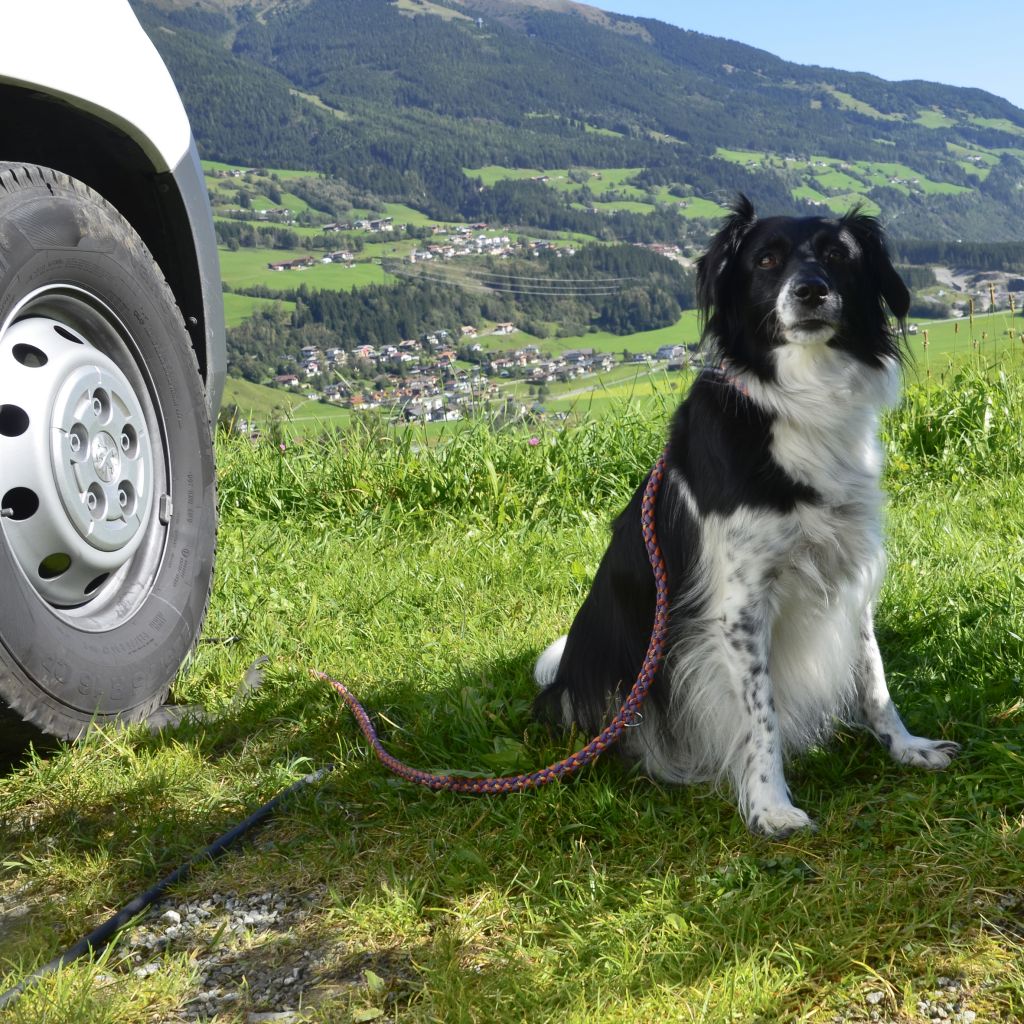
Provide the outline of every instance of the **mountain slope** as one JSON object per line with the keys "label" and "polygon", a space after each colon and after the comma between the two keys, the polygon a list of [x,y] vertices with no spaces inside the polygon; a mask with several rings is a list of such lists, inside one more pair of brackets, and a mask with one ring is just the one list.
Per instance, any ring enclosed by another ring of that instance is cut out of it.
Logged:
{"label": "mountain slope", "polygon": [[[1024,233],[1024,111],[986,92],[921,82],[888,82],[873,76],[791,64],[756,48],[676,28],[653,20],[620,17],[568,0],[266,0],[257,11],[226,0],[206,0],[204,7],[171,1],[135,6],[179,83],[205,156],[239,162],[314,168],[343,176],[357,187],[416,205],[434,216],[493,216],[523,223],[527,212],[555,226],[625,237],[641,229],[627,218],[604,222],[594,205],[577,209],[552,190],[506,183],[498,196],[485,195],[463,169],[491,165],[545,169],[579,167],[647,169],[637,187],[719,199],[740,187],[772,209],[806,210],[811,202],[839,208],[860,196],[903,236],[1007,241]],[[662,219],[657,235],[684,234],[689,224]],[[762,157],[735,159],[736,150]]]}

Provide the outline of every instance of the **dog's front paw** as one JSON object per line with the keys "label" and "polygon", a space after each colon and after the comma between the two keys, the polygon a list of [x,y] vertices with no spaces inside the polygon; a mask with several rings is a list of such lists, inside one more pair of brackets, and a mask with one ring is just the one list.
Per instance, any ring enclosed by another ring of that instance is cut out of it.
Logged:
{"label": "dog's front paw", "polygon": [[747,821],[748,828],[753,834],[776,840],[783,840],[802,828],[816,832],[817,825],[806,813],[793,805],[788,804],[774,807],[763,807],[752,811]]}
{"label": "dog's front paw", "polygon": [[909,736],[905,741],[894,743],[890,749],[891,756],[899,763],[921,767],[931,770],[941,770],[946,768],[962,749],[958,743],[944,740],[931,740],[923,737]]}

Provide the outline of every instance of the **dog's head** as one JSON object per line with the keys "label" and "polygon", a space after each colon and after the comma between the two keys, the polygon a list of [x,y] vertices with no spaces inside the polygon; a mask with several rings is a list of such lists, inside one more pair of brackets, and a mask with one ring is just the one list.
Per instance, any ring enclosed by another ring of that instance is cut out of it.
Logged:
{"label": "dog's head", "polygon": [[759,220],[749,199],[741,195],[733,206],[733,213],[698,262],[697,296],[705,326],[705,337],[721,357],[766,379],[775,379],[776,352],[783,346],[828,346],[871,366],[881,366],[901,358],[900,337],[891,327],[887,307],[901,322],[909,311],[910,293],[891,263],[879,223],[856,208],[839,219],[774,217]]}

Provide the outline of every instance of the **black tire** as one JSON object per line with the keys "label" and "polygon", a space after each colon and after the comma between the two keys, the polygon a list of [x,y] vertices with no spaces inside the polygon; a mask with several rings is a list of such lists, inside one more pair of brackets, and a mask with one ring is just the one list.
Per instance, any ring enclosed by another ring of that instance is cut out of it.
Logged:
{"label": "black tire", "polygon": [[92,724],[143,720],[166,699],[170,682],[196,643],[209,598],[215,553],[215,477],[210,422],[197,362],[172,293],[139,236],[111,205],[82,183],[47,168],[0,162],[0,523],[0,704],[47,733],[73,739]]}

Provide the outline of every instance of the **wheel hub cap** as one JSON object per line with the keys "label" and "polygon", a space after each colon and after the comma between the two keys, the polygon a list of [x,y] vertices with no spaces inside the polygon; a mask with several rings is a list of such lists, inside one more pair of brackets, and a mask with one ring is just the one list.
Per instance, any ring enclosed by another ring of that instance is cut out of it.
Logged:
{"label": "wheel hub cap", "polygon": [[0,495],[4,507],[3,530],[23,572],[42,597],[55,606],[77,606],[91,600],[106,580],[129,561],[144,537],[153,504],[153,452],[142,405],[134,389],[115,362],[66,325],[48,317],[36,316],[12,324],[0,343]]}

